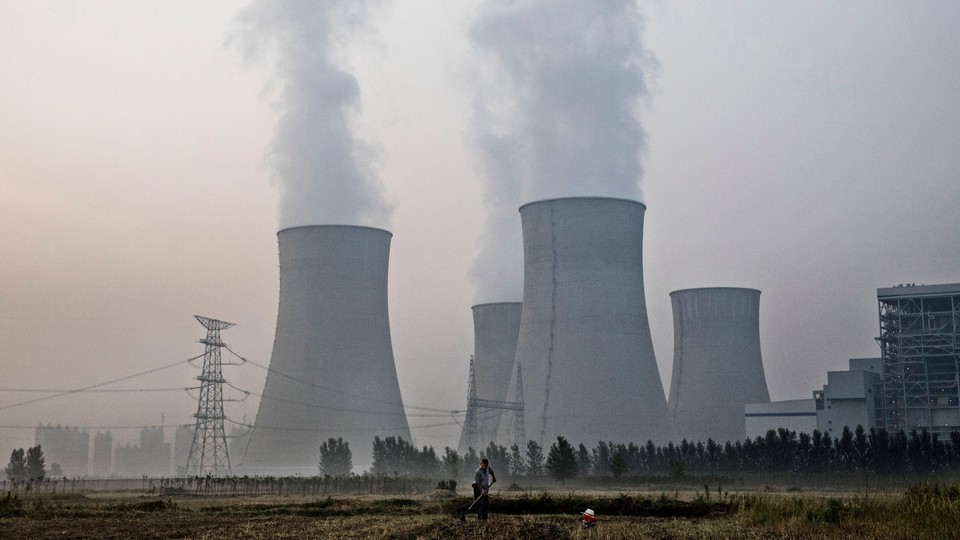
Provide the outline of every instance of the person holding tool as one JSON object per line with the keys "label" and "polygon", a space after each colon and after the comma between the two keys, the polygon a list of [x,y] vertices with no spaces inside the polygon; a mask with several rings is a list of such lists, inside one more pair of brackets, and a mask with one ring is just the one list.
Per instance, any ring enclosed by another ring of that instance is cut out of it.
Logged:
{"label": "person holding tool", "polygon": [[496,476],[493,470],[490,466],[487,458],[482,458],[479,467],[475,473],[475,482],[472,484],[474,493],[477,516],[481,520],[486,520],[488,516],[488,505],[489,501],[488,496],[489,489],[492,484],[496,482]]}

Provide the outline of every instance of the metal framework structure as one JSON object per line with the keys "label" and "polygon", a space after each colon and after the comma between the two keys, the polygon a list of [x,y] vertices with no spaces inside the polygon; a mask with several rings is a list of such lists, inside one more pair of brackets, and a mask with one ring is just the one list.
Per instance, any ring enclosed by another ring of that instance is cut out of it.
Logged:
{"label": "metal framework structure", "polygon": [[224,416],[222,386],[226,381],[222,374],[221,348],[227,346],[220,338],[220,331],[234,326],[236,324],[200,316],[194,316],[207,330],[206,337],[198,341],[206,346],[201,376],[195,377],[201,382],[193,439],[186,467],[186,475],[191,476],[225,476],[231,474],[231,469],[224,427]]}
{"label": "metal framework structure", "polygon": [[889,431],[927,430],[946,438],[951,431],[960,430],[960,284],[956,285],[904,286],[878,290],[880,333],[879,341],[883,363],[883,387],[882,414],[878,415],[882,427]]}
{"label": "metal framework structure", "polygon": [[471,354],[470,360],[468,387],[468,402],[465,423],[465,427],[469,446],[479,451],[485,441],[481,441],[480,416],[488,411],[514,411],[514,421],[513,426],[514,442],[521,450],[526,444],[526,439],[522,385],[522,371],[518,364],[517,369],[517,384],[516,393],[518,397],[517,401],[502,401],[477,398],[476,393],[476,384],[474,362],[474,358]]}

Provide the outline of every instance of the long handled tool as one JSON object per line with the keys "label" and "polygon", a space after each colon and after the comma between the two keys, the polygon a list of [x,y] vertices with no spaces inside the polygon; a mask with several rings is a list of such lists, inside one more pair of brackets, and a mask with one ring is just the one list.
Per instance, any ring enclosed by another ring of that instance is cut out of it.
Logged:
{"label": "long handled tool", "polygon": [[[489,485],[486,490],[481,490],[481,495],[476,498],[471,504],[464,512],[460,514],[461,521],[466,521],[465,518],[466,514],[476,505],[479,500],[487,494],[489,490]],[[491,487],[495,481],[490,483]]]}
{"label": "long handled tool", "polygon": [[476,498],[466,510],[465,513],[470,511],[476,504],[486,493],[482,493],[479,497]]}
{"label": "long handled tool", "polygon": [[460,520],[465,522],[466,520],[465,516],[476,504],[485,494],[481,492],[481,495],[475,499],[467,509],[460,514]]}

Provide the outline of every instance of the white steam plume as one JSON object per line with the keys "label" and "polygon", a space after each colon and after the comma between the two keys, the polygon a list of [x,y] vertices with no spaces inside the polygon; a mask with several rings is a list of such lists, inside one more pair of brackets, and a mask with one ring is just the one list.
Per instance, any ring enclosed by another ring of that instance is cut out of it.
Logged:
{"label": "white steam plume", "polygon": [[382,184],[372,165],[374,153],[371,147],[358,139],[351,126],[351,118],[358,106],[360,89],[354,76],[337,65],[338,55],[342,55],[344,42],[362,24],[370,3],[357,1],[344,2],[327,0],[255,0],[240,16],[243,41],[248,59],[270,55],[275,64],[276,106],[281,113],[269,152],[269,159],[274,179],[282,189],[280,216],[281,227],[322,224],[342,224],[388,227],[391,209],[384,198]]}
{"label": "white steam plume", "polygon": [[484,193],[488,214],[482,250],[471,272],[478,286],[478,299],[519,298],[522,287],[522,259],[518,207],[523,203],[549,198],[579,196],[605,196],[640,200],[641,152],[645,144],[645,134],[635,114],[642,98],[648,95],[647,78],[655,61],[642,45],[642,15],[634,0],[498,0],[485,3],[469,34],[480,56],[476,80],[474,141],[481,154],[486,183]]}

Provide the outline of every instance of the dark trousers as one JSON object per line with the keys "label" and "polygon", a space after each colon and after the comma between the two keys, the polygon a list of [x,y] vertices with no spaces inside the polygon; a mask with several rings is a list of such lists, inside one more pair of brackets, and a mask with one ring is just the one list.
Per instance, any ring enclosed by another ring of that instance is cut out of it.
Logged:
{"label": "dark trousers", "polygon": [[473,484],[474,498],[478,499],[474,507],[476,511],[477,515],[480,520],[486,520],[488,516],[488,506],[489,504],[488,495],[484,494],[481,498],[481,490],[477,484]]}

